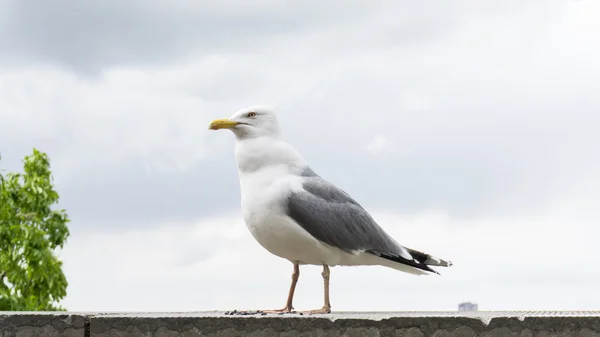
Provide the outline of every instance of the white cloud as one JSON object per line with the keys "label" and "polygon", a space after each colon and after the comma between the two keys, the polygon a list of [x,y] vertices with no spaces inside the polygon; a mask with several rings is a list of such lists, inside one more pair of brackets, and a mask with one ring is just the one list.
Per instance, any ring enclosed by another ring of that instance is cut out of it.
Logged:
{"label": "white cloud", "polygon": [[407,91],[401,94],[400,106],[402,110],[411,111],[417,111],[427,110],[431,108],[431,102],[427,98],[412,91]]}
{"label": "white cloud", "polygon": [[92,166],[103,166],[108,169],[133,156],[146,161],[154,168],[170,164],[184,169],[204,156],[205,145],[198,130],[205,130],[206,108],[201,99],[169,90],[168,78],[131,70],[110,70],[99,80],[91,81],[82,79],[56,68],[34,68],[12,71],[0,79],[3,95],[0,104],[3,114],[2,134],[16,143],[27,143],[43,148],[48,144],[56,143],[58,150],[53,157],[59,166],[58,173],[75,172],[88,169]]}
{"label": "white cloud", "polygon": [[384,151],[390,146],[389,144],[389,140],[386,136],[378,135],[373,138],[373,139],[366,147],[367,151],[374,155],[378,155],[383,151]]}

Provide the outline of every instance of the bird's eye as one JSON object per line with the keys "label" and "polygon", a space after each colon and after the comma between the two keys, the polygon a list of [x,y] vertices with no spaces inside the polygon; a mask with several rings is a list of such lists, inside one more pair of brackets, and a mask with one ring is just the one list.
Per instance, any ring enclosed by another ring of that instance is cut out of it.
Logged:
{"label": "bird's eye", "polygon": [[255,112],[251,112],[247,114],[247,117],[252,118],[256,117],[257,114]]}

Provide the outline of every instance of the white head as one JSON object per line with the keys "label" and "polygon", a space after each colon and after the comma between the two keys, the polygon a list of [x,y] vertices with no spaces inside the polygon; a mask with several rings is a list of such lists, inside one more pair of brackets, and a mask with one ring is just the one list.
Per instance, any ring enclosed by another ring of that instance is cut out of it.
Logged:
{"label": "white head", "polygon": [[212,121],[209,127],[212,130],[227,129],[231,130],[239,140],[266,136],[278,138],[280,134],[280,130],[276,115],[273,110],[266,106],[260,105],[255,105],[237,111],[228,119],[219,119]]}

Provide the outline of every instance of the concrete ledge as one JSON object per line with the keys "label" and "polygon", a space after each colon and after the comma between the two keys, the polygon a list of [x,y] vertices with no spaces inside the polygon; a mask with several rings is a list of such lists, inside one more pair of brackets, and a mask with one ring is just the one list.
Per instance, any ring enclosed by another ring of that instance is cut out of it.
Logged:
{"label": "concrete ledge", "polygon": [[85,336],[86,328],[86,317],[82,315],[77,315],[66,313],[14,313],[0,312],[0,337],[55,337],[81,337]]}
{"label": "concrete ledge", "polygon": [[407,337],[430,336],[442,337],[459,336],[480,336],[499,337],[504,336],[535,337],[566,336],[589,337],[600,337],[600,312],[475,312],[469,313],[447,312],[337,313],[326,315],[263,315],[233,316],[220,312],[178,313],[0,313],[0,337],[131,337],[252,336],[330,336],[368,337],[372,336]]}

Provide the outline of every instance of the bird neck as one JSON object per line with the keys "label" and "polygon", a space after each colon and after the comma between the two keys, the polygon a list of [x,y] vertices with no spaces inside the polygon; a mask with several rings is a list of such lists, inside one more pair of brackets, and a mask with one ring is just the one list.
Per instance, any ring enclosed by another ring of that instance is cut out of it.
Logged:
{"label": "bird neck", "polygon": [[277,167],[290,173],[304,169],[307,165],[305,161],[297,151],[290,145],[280,138],[264,136],[255,138],[236,140],[235,151],[236,160],[238,167],[239,173],[252,173],[261,170]]}

